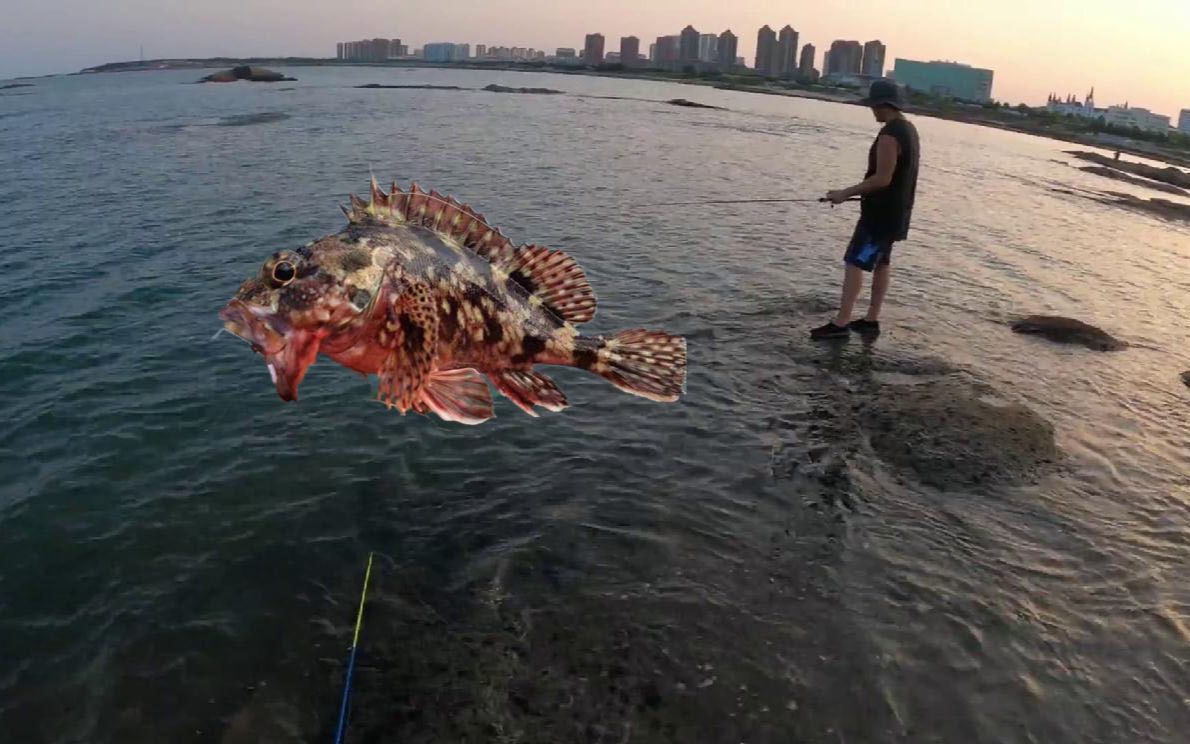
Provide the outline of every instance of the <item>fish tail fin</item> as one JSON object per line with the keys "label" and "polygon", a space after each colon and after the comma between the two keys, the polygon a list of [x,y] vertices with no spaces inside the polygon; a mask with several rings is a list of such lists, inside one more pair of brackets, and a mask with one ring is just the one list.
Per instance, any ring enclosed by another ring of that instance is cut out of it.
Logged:
{"label": "fish tail fin", "polygon": [[600,375],[620,389],[631,394],[661,402],[675,402],[685,390],[687,352],[686,339],[665,332],[634,329],[621,332],[613,336],[590,339],[586,348],[576,353],[577,366],[584,367]]}

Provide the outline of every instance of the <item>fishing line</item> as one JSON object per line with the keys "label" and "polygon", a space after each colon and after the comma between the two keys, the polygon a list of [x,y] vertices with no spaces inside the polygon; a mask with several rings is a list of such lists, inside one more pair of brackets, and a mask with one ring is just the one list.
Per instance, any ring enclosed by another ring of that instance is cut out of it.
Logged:
{"label": "fishing line", "polygon": [[351,685],[363,616],[374,553],[370,551],[364,579],[354,632],[346,674],[338,724],[335,739],[335,744],[341,744],[345,730]]}
{"label": "fishing line", "polygon": [[[692,206],[710,204],[740,204],[763,203],[826,203],[831,200],[825,198],[769,198],[763,199],[717,200],[640,204],[629,205],[632,207],[660,207],[683,206]],[[853,197],[843,201],[860,201],[860,197]]]}

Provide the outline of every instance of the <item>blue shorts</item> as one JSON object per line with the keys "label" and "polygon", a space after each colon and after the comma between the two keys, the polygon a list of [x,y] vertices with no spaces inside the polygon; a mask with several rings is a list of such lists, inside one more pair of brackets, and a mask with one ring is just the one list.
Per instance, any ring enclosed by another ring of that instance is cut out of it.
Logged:
{"label": "blue shorts", "polygon": [[856,225],[855,232],[847,248],[845,255],[845,262],[864,271],[870,272],[879,266],[885,266],[890,264],[893,241],[873,238],[862,222]]}

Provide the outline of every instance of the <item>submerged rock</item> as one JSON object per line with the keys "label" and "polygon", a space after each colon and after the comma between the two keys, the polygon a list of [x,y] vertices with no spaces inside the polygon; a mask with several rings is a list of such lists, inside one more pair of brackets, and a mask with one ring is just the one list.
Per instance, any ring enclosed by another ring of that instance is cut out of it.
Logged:
{"label": "submerged rock", "polygon": [[1014,332],[1025,334],[1040,335],[1057,343],[1079,344],[1091,349],[1101,351],[1112,351],[1126,348],[1127,344],[1115,338],[1103,330],[1078,320],[1057,316],[1033,315],[1014,322],[1011,327]]}
{"label": "submerged rock", "polygon": [[726,110],[721,107],[694,102],[686,99],[679,98],[666,101],[664,102],[669,105],[692,108],[720,110]]}
{"label": "submerged rock", "polygon": [[4,90],[22,88],[34,87],[34,85],[29,83],[9,83],[11,84],[0,85],[0,90]]}
{"label": "submerged rock", "polygon": [[502,93],[549,95],[563,94],[563,91],[546,88],[517,87],[509,87],[495,84],[491,84],[483,87],[483,91]]}
{"label": "submerged rock", "polygon": [[1061,458],[1051,424],[1027,406],[996,399],[953,377],[907,385],[884,385],[879,388],[869,404],[856,414],[861,426],[867,429],[873,450],[884,462],[910,471],[923,483],[938,488],[964,487],[987,483],[1022,483],[1032,481]]}
{"label": "submerged rock", "polygon": [[250,114],[233,115],[222,118],[217,124],[219,126],[248,126],[258,124],[264,124],[282,121],[290,118],[289,115],[281,112],[262,112]]}
{"label": "submerged rock", "polygon": [[387,84],[371,83],[354,86],[360,89],[408,89],[431,90],[463,90],[463,88],[456,86],[433,85],[425,84],[395,84],[391,85]]}
{"label": "submerged rock", "polygon": [[253,82],[271,82],[296,81],[296,78],[288,77],[280,73],[265,68],[246,65],[239,65],[228,70],[217,72],[203,78],[198,82],[209,83],[235,82],[241,80]]}

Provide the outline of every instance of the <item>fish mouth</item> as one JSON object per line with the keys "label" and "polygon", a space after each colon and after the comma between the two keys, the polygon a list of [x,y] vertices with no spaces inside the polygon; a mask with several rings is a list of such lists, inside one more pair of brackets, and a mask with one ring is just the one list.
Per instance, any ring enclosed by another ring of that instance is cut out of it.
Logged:
{"label": "fish mouth", "polygon": [[249,343],[253,350],[264,357],[271,378],[281,399],[288,402],[297,400],[298,388],[317,352],[318,344],[312,335],[288,327],[267,308],[252,306],[238,299],[234,299],[218,313],[227,331]]}

